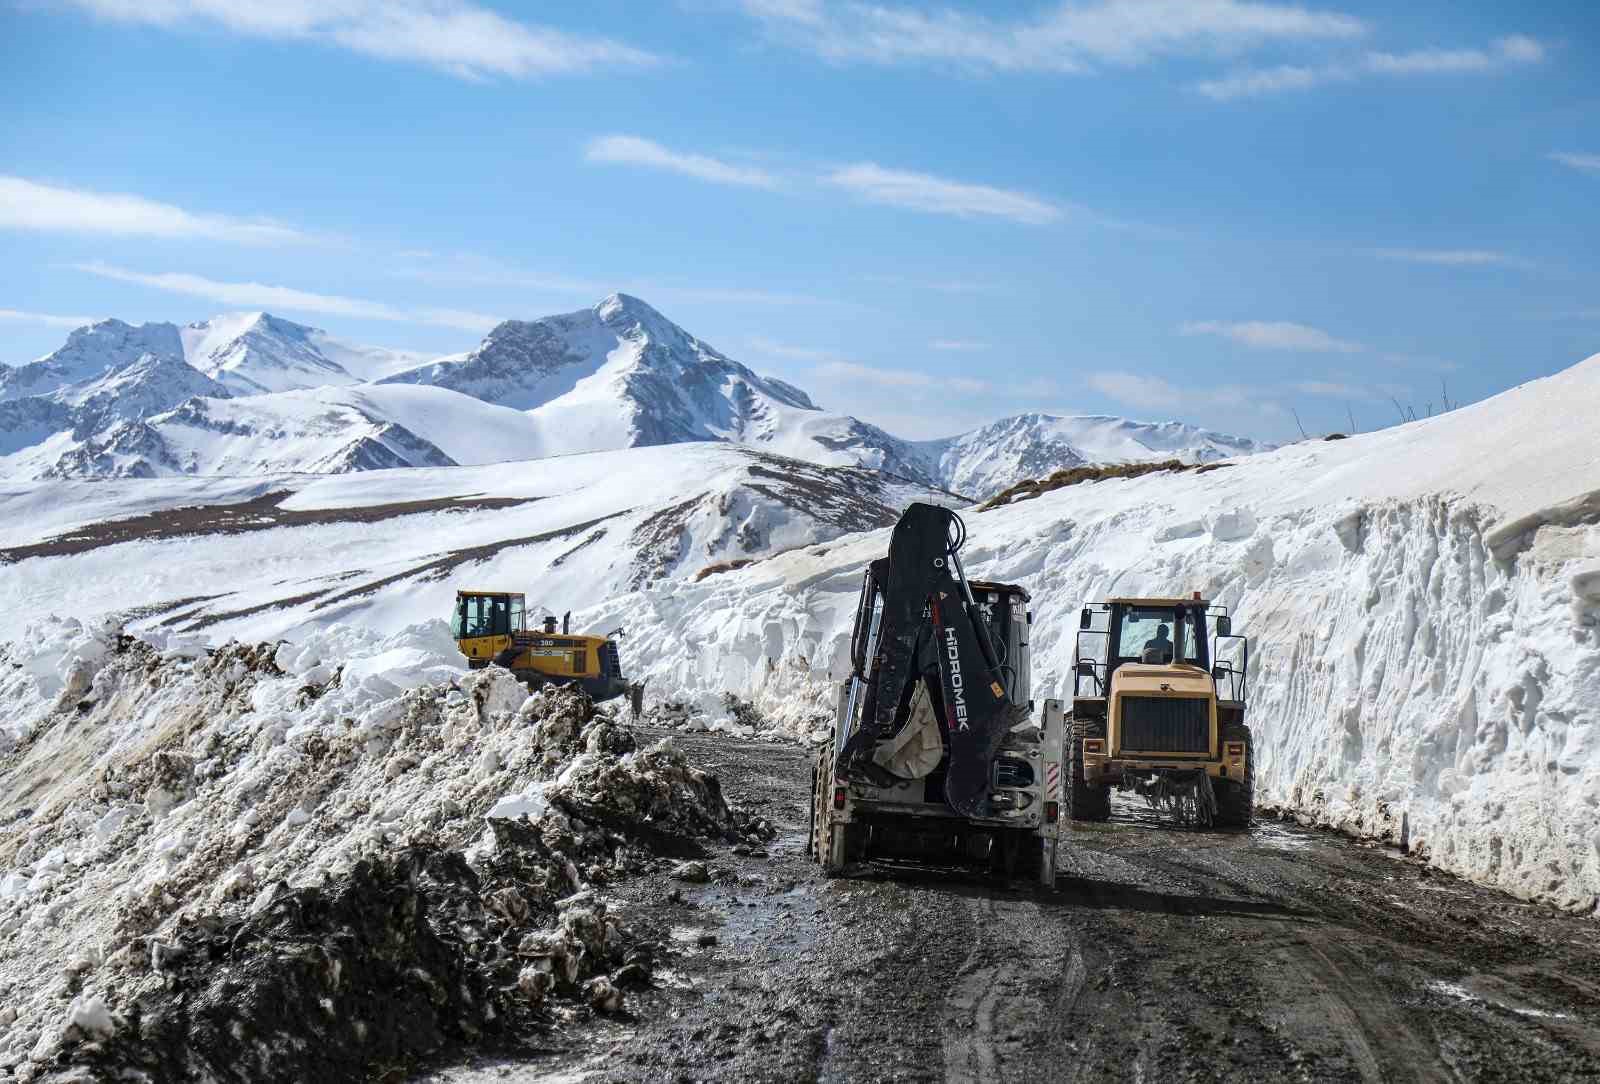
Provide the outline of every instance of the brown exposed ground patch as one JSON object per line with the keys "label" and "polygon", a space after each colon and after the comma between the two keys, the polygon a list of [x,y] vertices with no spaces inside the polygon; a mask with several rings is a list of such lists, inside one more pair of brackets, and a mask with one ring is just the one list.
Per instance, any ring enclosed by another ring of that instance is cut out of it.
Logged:
{"label": "brown exposed ground patch", "polygon": [[698,583],[713,575],[737,570],[748,566],[754,563],[754,558],[741,558],[711,564],[699,570],[694,577],[694,582]]}
{"label": "brown exposed ground patch", "polygon": [[[391,584],[410,579],[434,581],[444,578],[463,565],[484,561],[508,549],[571,537],[612,518],[628,514],[631,510],[623,511],[539,534],[501,540],[478,546],[453,550],[403,570],[334,594],[334,585],[238,609],[195,616],[181,631],[192,632],[220,623],[276,609],[296,606],[314,602],[313,610],[318,610],[362,597]],[[350,573],[338,578],[347,579],[362,573]]]}
{"label": "brown exposed ground patch", "polygon": [[67,556],[132,541],[221,534],[237,534],[287,527],[352,523],[372,523],[403,516],[446,511],[480,511],[510,508],[534,502],[538,497],[488,497],[470,495],[346,508],[287,510],[279,507],[293,492],[280,489],[240,503],[188,506],[93,524],[39,543],[0,549],[0,563],[12,563],[35,557]]}
{"label": "brown exposed ground patch", "polygon": [[1045,493],[1081,483],[1098,481],[1111,478],[1132,478],[1159,472],[1182,472],[1205,473],[1232,465],[1227,463],[1186,464],[1176,459],[1154,462],[1075,467],[1056,471],[1043,480],[1025,480],[1008,488],[986,502],[979,508],[979,512],[1033,498]]}

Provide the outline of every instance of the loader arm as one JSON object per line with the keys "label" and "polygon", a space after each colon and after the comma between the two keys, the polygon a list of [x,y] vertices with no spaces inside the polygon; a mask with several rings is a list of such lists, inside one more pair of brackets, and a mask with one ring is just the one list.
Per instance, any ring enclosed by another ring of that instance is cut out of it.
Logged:
{"label": "loader arm", "polygon": [[945,802],[962,817],[988,816],[992,764],[1008,730],[1026,717],[1026,705],[1014,705],[1008,697],[1004,668],[982,613],[974,601],[957,554],[962,538],[960,521],[952,510],[925,504],[912,504],[892,532],[888,558],[869,568],[857,633],[870,621],[872,585],[876,584],[883,600],[871,657],[859,648],[854,661],[866,691],[859,726],[843,746],[836,769],[842,778],[855,774],[877,782],[882,772],[872,761],[875,744],[902,721],[913,684],[920,679],[927,687],[942,728],[947,757]]}

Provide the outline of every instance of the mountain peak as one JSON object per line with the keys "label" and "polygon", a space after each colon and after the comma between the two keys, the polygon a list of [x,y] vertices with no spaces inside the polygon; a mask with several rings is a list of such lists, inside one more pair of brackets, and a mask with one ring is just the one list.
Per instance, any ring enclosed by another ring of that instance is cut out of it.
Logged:
{"label": "mountain peak", "polygon": [[619,319],[631,318],[642,321],[665,321],[665,317],[646,302],[634,296],[619,292],[615,292],[602,299],[594,308],[596,315],[604,322],[611,323]]}

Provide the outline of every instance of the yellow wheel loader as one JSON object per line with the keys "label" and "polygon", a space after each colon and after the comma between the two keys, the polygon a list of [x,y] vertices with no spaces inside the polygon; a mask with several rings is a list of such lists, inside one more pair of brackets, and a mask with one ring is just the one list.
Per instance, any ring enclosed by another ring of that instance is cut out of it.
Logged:
{"label": "yellow wheel loader", "polygon": [[[1253,813],[1253,751],[1250,731],[1245,721],[1248,641],[1233,632],[1227,611],[1196,594],[1191,598],[1115,598],[1082,609],[1073,677],[1075,685],[1068,740],[1067,801],[1069,815],[1076,821],[1105,820],[1109,815],[1111,789],[1133,790],[1158,807],[1165,806],[1202,826],[1247,827]],[[1226,648],[1231,660],[1217,661],[1220,646]]]}
{"label": "yellow wheel loader", "polygon": [[615,637],[621,630],[602,636],[570,634],[570,615],[562,619],[559,632],[555,616],[544,617],[542,628],[529,631],[524,593],[462,590],[457,593],[451,629],[470,668],[476,669],[495,664],[506,668],[532,688],[545,684],[570,684],[579,687],[597,702],[628,693],[630,688],[622,673]]}

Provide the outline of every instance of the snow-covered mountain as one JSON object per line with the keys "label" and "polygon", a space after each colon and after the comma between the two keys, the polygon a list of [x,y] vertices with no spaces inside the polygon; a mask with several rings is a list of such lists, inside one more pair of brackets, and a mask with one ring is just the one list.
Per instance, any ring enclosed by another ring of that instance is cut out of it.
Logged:
{"label": "snow-covered mountain", "polygon": [[123,431],[196,396],[229,397],[226,389],[180,359],[168,354],[143,353],[127,364],[41,394],[0,401],[0,477],[42,477],[106,473],[115,476],[126,472],[115,469],[101,470],[103,446],[112,443],[126,446],[133,437]]}
{"label": "snow-covered mountain", "polygon": [[[209,396],[182,396],[160,412],[131,417],[86,431],[80,426],[0,459],[0,476],[31,478],[129,477],[149,478],[175,474],[205,475],[328,474],[395,468],[463,465],[542,458],[550,452],[542,425],[529,415],[438,388],[395,385],[363,385],[307,389],[229,399],[219,387]],[[216,384],[183,363],[168,359],[168,365],[187,369],[195,380]],[[5,425],[5,410],[29,401],[0,405],[0,428]]]}
{"label": "snow-covered mountain", "polygon": [[688,333],[638,298],[615,293],[590,309],[531,321],[508,321],[496,327],[476,350],[386,378],[385,383],[432,384],[526,412],[546,426],[553,452],[567,453],[712,440],[748,444],[800,459],[839,465],[863,465],[903,474],[919,482],[935,484],[924,459],[905,442],[856,419],[821,411],[803,391],[779,380],[757,374]]}
{"label": "snow-covered mountain", "polygon": [[[686,331],[638,298],[615,293],[589,309],[530,321],[505,321],[468,353],[426,361],[416,353],[346,344],[321,331],[261,312],[221,316],[184,326],[106,321],[73,332],[62,349],[29,365],[1,371],[0,426],[0,477],[146,476],[177,472],[321,472],[491,461],[702,441],[744,444],[794,459],[835,466],[862,466],[978,500],[1024,478],[1083,463],[1178,458],[1194,461],[1259,451],[1264,446],[1177,423],[1141,423],[1119,418],[1020,415],[945,440],[910,442],[854,417],[820,409],[803,390],[758,374]],[[431,398],[388,393],[408,386],[432,389]],[[230,402],[186,402],[195,396]]]}
{"label": "snow-covered mountain", "polygon": [[116,319],[107,319],[73,330],[62,347],[48,355],[25,365],[0,367],[0,401],[46,395],[68,386],[98,379],[106,374],[129,366],[146,354],[183,358],[184,351],[177,327],[169,323],[151,323],[135,326]]}
{"label": "snow-covered mountain", "polygon": [[930,470],[946,488],[977,497],[987,497],[1022,479],[1043,477],[1056,470],[1088,463],[1115,464],[1176,458],[1193,464],[1267,451],[1271,446],[1246,438],[1233,437],[1178,422],[1151,423],[1104,415],[1067,417],[1032,413],[1009,417],[954,437],[916,443],[916,449],[930,461]]}
{"label": "snow-covered mountain", "polygon": [[322,330],[288,321],[263,312],[221,316],[187,325],[180,332],[185,360],[221,383],[236,397],[370,381],[417,365],[424,357],[418,353],[347,344]]}

